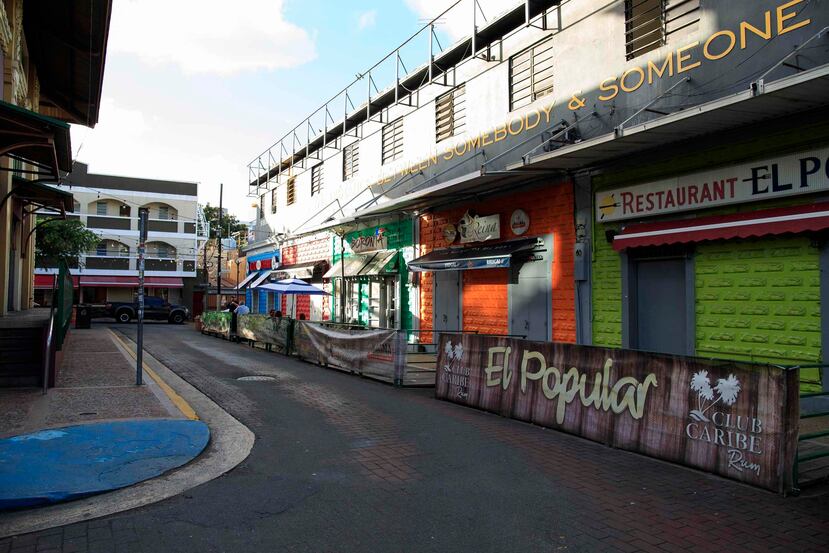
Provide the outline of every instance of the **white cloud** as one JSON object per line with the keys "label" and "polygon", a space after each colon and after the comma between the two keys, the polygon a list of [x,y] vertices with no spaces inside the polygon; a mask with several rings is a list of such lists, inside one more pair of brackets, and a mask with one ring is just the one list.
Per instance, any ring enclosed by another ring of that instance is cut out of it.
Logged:
{"label": "white cloud", "polygon": [[89,164],[89,171],[93,173],[198,182],[200,203],[218,204],[219,182],[224,182],[224,206],[244,220],[252,218],[251,199],[246,197],[247,167],[241,162],[263,138],[256,136],[246,139],[249,134],[215,125],[207,125],[203,128],[194,128],[192,124],[173,120],[168,117],[147,117],[138,109],[122,105],[111,98],[103,98],[99,121],[94,130],[75,125],[71,126],[73,153],[76,159]]}
{"label": "white cloud", "polygon": [[112,53],[129,53],[150,64],[175,64],[188,74],[213,74],[226,75],[261,69],[270,70],[294,67],[312,60],[316,56],[314,40],[304,29],[284,20],[283,15],[283,0],[247,0],[241,5],[213,0],[123,0],[114,4],[108,50]]}
{"label": "white cloud", "polygon": [[[442,17],[438,25],[438,30],[446,33],[454,40],[472,35],[472,0],[461,0],[461,2]],[[479,9],[476,15],[476,20],[479,27],[485,24],[485,18],[490,21],[495,17],[512,8],[518,4],[517,0],[478,0]],[[406,0],[406,4],[416,13],[426,20],[430,20],[437,17],[457,0]]]}
{"label": "white cloud", "polygon": [[358,18],[358,29],[361,31],[368,28],[374,27],[376,23],[377,11],[375,10],[370,10],[360,14]]}

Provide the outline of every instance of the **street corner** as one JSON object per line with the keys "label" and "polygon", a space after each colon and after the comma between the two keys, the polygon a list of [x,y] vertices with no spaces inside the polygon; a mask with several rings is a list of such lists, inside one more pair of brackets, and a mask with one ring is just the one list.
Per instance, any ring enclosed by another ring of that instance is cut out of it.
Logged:
{"label": "street corner", "polygon": [[210,430],[204,422],[193,420],[158,419],[96,423],[49,429],[0,440],[0,511],[31,507],[67,501],[129,486],[160,475],[186,464],[201,454],[210,441]]}

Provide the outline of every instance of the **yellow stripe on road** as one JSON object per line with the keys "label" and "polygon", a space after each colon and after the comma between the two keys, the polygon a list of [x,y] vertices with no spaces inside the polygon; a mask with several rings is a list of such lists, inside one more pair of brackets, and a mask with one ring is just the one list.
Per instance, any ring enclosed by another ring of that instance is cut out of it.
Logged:
{"label": "yellow stripe on road", "polygon": [[[157,384],[161,388],[171,401],[182,413],[185,417],[191,420],[200,420],[194,409],[154,371],[148,366],[146,362],[142,362],[143,369]],[[130,345],[125,342],[122,338],[111,329],[108,329],[112,335],[127,351],[133,358],[137,360],[137,356]]]}

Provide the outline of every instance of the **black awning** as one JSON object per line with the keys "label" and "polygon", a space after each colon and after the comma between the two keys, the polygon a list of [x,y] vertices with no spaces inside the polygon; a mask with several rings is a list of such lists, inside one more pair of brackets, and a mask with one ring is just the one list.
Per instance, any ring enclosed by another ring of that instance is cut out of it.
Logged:
{"label": "black awning", "polygon": [[112,6],[112,0],[25,0],[23,12],[23,23],[28,50],[37,70],[41,94],[41,109],[68,119],[72,122],[92,127],[97,123],[100,109],[104,69]]}
{"label": "black awning", "polygon": [[0,155],[7,155],[29,163],[37,167],[37,172],[47,174],[55,178],[59,177],[58,171],[71,172],[71,153],[69,125],[62,121],[48,117],[6,102],[0,101]]}
{"label": "black awning", "polygon": [[12,178],[13,186],[11,195],[16,198],[38,206],[54,209],[63,212],[72,212],[74,208],[74,199],[72,194],[47,185],[17,177]]}
{"label": "black awning", "polygon": [[539,241],[535,238],[524,238],[488,245],[482,245],[467,247],[457,247],[435,250],[408,263],[410,269],[418,272],[496,268],[508,268],[516,254],[525,253],[529,254],[537,245]]}

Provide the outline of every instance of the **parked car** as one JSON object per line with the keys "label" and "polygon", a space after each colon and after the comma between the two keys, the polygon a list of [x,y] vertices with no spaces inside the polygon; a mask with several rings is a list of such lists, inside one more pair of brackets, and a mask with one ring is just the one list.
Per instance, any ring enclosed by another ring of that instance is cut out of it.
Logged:
{"label": "parked car", "polygon": [[[177,324],[181,324],[189,318],[190,313],[188,308],[183,306],[170,304],[160,297],[148,296],[144,298],[144,320],[166,320],[170,323]],[[113,317],[117,322],[126,323],[138,318],[138,302],[133,302],[129,303],[125,302],[110,302],[105,305],[107,317]]]}

